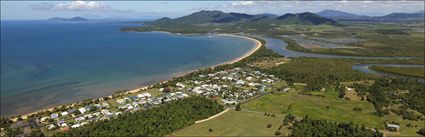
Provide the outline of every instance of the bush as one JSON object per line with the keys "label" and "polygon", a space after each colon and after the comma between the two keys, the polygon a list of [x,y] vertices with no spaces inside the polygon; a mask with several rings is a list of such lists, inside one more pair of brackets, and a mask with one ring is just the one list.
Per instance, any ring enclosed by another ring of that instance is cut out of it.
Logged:
{"label": "bush", "polygon": [[281,130],[282,129],[284,125],[281,124],[278,129],[279,130]]}
{"label": "bush", "polygon": [[423,128],[421,129],[417,132],[417,133],[423,136],[425,136],[425,129]]}
{"label": "bush", "polygon": [[271,128],[272,126],[272,124],[268,124],[267,127],[267,128]]}
{"label": "bush", "polygon": [[276,131],[275,134],[276,136],[280,136],[282,133],[280,131]]}
{"label": "bush", "polygon": [[362,111],[362,108],[358,107],[354,107],[353,110],[356,111]]}
{"label": "bush", "polygon": [[241,107],[239,103],[236,105],[235,111],[236,110],[237,111],[241,111]]}
{"label": "bush", "polygon": [[213,132],[213,129],[211,128],[208,129],[209,132]]}

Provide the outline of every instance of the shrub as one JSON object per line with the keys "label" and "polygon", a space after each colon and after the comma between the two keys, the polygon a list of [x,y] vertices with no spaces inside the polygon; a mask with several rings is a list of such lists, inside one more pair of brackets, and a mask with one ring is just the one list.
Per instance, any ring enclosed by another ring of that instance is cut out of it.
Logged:
{"label": "shrub", "polygon": [[275,134],[276,136],[280,136],[282,133],[280,131],[276,131]]}
{"label": "shrub", "polygon": [[272,126],[272,124],[268,124],[267,127],[267,128],[271,128]]}
{"label": "shrub", "polygon": [[354,107],[353,110],[356,111],[362,111],[362,108],[358,107]]}

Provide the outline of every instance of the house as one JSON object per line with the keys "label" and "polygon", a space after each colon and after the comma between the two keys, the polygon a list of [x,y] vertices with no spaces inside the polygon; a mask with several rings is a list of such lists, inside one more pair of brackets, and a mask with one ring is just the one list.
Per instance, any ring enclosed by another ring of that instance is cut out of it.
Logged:
{"label": "house", "polygon": [[345,90],[348,91],[354,92],[356,90],[353,88],[345,87]]}
{"label": "house", "polygon": [[390,131],[399,131],[400,127],[399,125],[393,124],[386,124],[386,128]]}
{"label": "house", "polygon": [[124,104],[126,101],[123,99],[117,99],[116,102],[120,104]]}
{"label": "house", "polygon": [[88,111],[92,108],[90,107],[92,106],[88,105],[83,108],[86,108],[84,109]]}
{"label": "house", "polygon": [[67,116],[69,114],[67,113],[69,112],[65,111],[60,114],[63,116]]}
{"label": "house", "polygon": [[51,130],[56,128],[57,127],[53,124],[51,124],[46,127],[50,130]]}
{"label": "house", "polygon": [[81,114],[84,114],[87,110],[84,108],[80,108],[78,109]]}
{"label": "house", "polygon": [[109,104],[107,102],[103,102],[102,105],[103,108],[109,108]]}
{"label": "house", "polygon": [[185,86],[185,85],[181,83],[176,83],[176,86],[181,89],[186,87]]}
{"label": "house", "polygon": [[67,123],[63,123],[62,122],[61,127],[67,127],[68,126]]}
{"label": "house", "polygon": [[71,109],[69,109],[67,110],[68,114],[71,114],[75,112],[77,110],[73,108]]}
{"label": "house", "polygon": [[250,81],[254,78],[250,76],[245,79],[249,81]]}
{"label": "house", "polygon": [[238,85],[244,85],[246,83],[242,80],[239,80],[235,83]]}
{"label": "house", "polygon": [[42,117],[40,120],[41,122],[45,122],[46,120],[50,118],[51,117]]}
{"label": "house", "polygon": [[84,121],[85,119],[85,117],[79,117],[74,119],[76,120],[74,121],[81,122],[79,121]]}
{"label": "house", "polygon": [[79,128],[80,126],[80,124],[74,124],[76,125],[72,125],[71,128]]}
{"label": "house", "polygon": [[55,113],[53,114],[51,114],[51,118],[54,119],[58,118],[59,114]]}
{"label": "house", "polygon": [[150,98],[151,96],[151,94],[146,92],[144,93],[138,94],[137,97],[142,98]]}
{"label": "house", "polygon": [[99,104],[94,104],[93,106],[97,108],[101,108],[102,106]]}

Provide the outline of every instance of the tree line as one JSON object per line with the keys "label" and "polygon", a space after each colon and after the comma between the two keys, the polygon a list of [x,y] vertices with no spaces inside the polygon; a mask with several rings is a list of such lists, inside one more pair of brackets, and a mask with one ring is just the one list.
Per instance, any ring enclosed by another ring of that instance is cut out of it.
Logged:
{"label": "tree line", "polygon": [[72,129],[67,132],[61,132],[53,136],[126,136],[164,136],[171,133],[176,130],[190,125],[198,120],[207,118],[212,115],[219,113],[223,110],[223,106],[216,102],[202,97],[191,97],[172,102],[167,104],[144,111],[139,111],[132,113],[125,113],[119,117],[104,121],[100,121],[92,123],[80,128]]}

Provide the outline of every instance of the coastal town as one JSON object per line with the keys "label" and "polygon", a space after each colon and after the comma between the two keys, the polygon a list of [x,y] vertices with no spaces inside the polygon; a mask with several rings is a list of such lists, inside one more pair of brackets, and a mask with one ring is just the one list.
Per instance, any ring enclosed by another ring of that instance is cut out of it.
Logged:
{"label": "coastal town", "polygon": [[148,137],[224,136],[329,137],[358,137],[425,136],[425,20],[424,1],[226,1],[120,1],[75,1],[1,1],[1,86],[0,137],[131,137],[135,136]]}
{"label": "coastal town", "polygon": [[204,75],[199,75],[189,80],[178,82],[173,86],[158,88],[151,87],[137,92],[125,92],[106,97],[95,99],[90,101],[75,103],[69,105],[65,105],[29,116],[14,118],[11,128],[21,132],[21,136],[30,135],[33,130],[39,130],[48,135],[58,132],[66,131],[72,128],[79,128],[87,124],[98,121],[108,120],[112,118],[118,117],[124,113],[131,113],[137,111],[143,111],[166,103],[172,101],[192,96],[201,96],[216,100],[222,104],[230,107],[256,96],[262,95],[270,92],[287,84],[273,75],[266,74],[259,71],[255,71],[249,68],[235,68]]}

